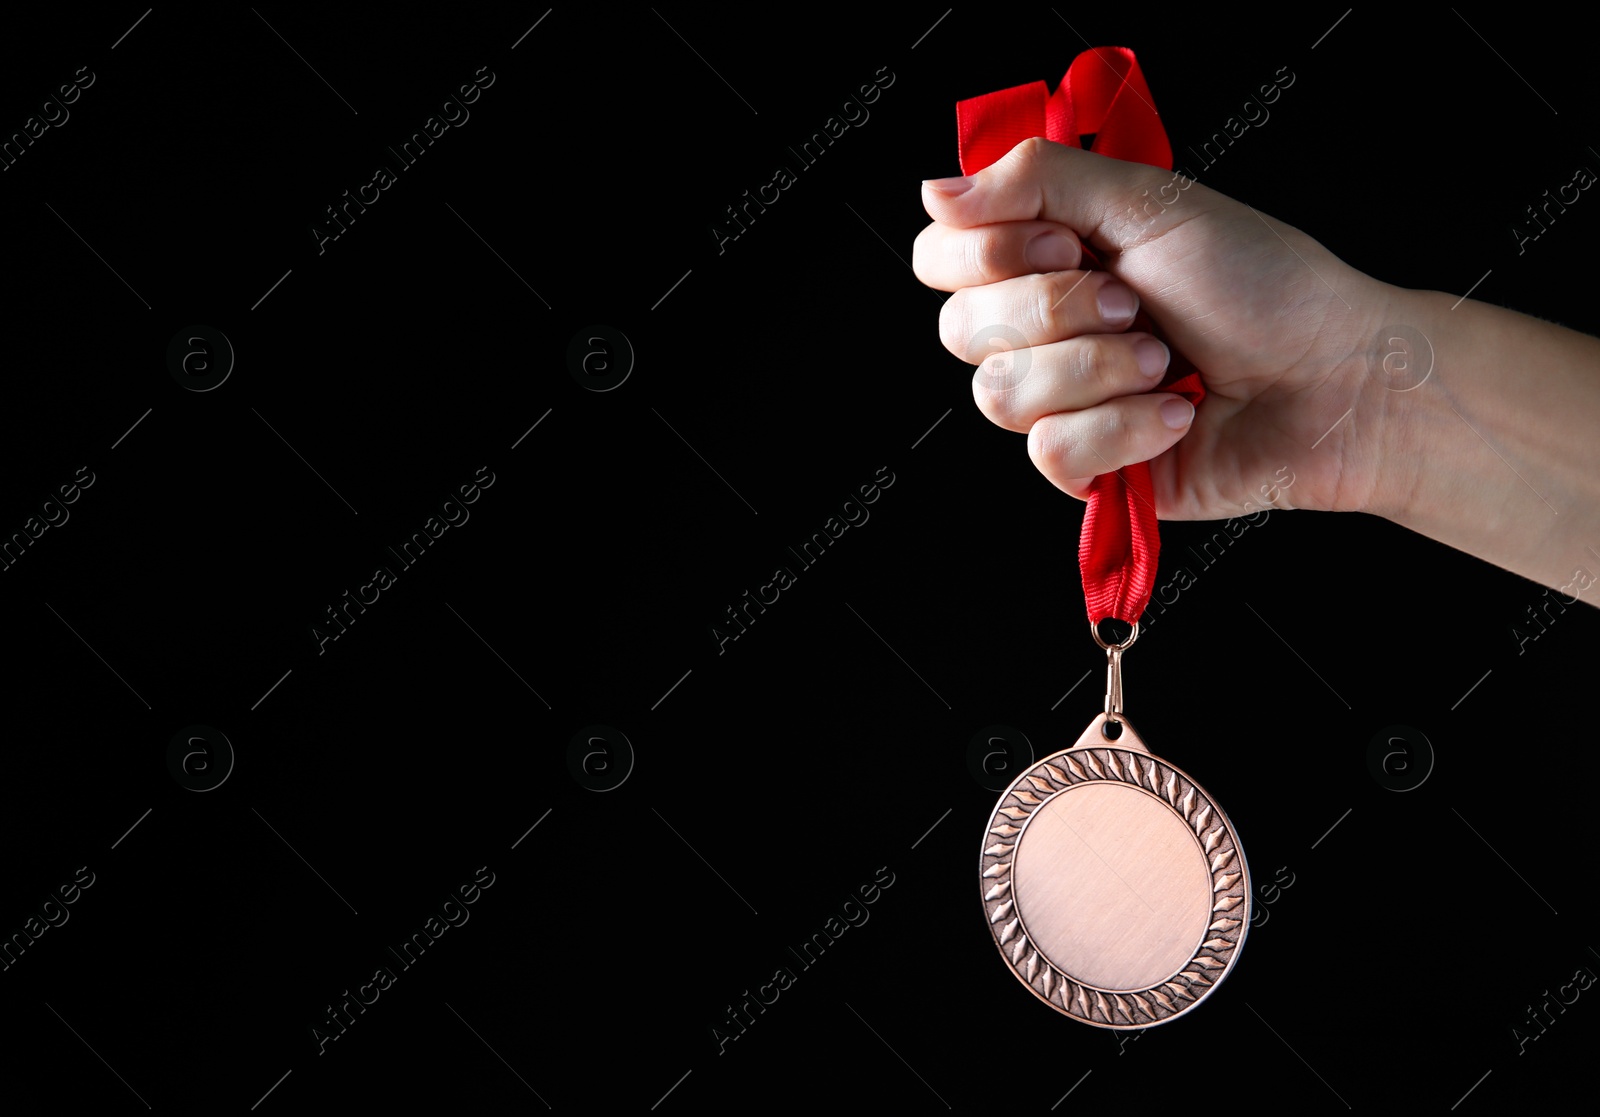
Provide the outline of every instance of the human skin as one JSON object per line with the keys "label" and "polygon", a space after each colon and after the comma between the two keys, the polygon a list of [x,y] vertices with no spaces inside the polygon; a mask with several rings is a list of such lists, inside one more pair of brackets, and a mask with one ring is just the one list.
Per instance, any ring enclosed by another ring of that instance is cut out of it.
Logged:
{"label": "human skin", "polygon": [[[916,239],[913,268],[924,284],[953,293],[941,312],[941,337],[952,354],[975,365],[974,399],[991,422],[1028,435],[1028,452],[1041,474],[1081,500],[1095,475],[1149,460],[1158,517],[1217,520],[1231,516],[1284,464],[1295,479],[1278,506],[1375,514],[1576,598],[1600,573],[1600,340],[1484,302],[1386,284],[1345,264],[1313,238],[1191,180],[1040,139],[1029,139],[974,176],[923,183],[922,201],[933,222]],[[1156,391],[1167,357],[1117,304],[1130,293],[1164,339],[1200,368],[1208,394],[1196,411],[1172,393]],[[996,334],[1022,338],[1028,353],[994,352]],[[1080,272],[1081,244],[1089,244],[1104,270]],[[1580,598],[1600,605],[1600,591]]]}

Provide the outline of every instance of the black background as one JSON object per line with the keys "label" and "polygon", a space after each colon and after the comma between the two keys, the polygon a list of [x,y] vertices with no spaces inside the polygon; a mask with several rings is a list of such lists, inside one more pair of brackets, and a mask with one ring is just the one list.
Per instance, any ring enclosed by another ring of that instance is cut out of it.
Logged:
{"label": "black background", "polygon": [[[10,935],[83,865],[96,882],[0,979],[4,1096],[15,1110],[235,1112],[402,1098],[424,1106],[726,1110],[767,1104],[1050,1110],[1199,1108],[1449,1110],[1548,1109],[1586,1086],[1600,991],[1553,1003],[1579,967],[1600,968],[1593,908],[1593,610],[1577,604],[1518,649],[1541,587],[1387,523],[1357,514],[1274,513],[1199,575],[1128,656],[1129,710],[1147,742],[1198,778],[1232,815],[1259,885],[1283,879],[1228,980],[1198,1011],[1138,1039],[1069,1022],[1024,993],[997,958],[974,893],[977,844],[996,797],[969,774],[973,735],[997,723],[1025,735],[1037,756],[1068,746],[1099,706],[1103,659],[1087,638],[1074,556],[1080,513],[971,402],[970,371],[938,344],[940,302],[908,269],[922,179],[956,173],[955,101],[1062,73],[1089,44],[1135,48],[1176,149],[1203,141],[1284,66],[1297,81],[1201,180],[1300,228],[1383,280],[1477,297],[1594,331],[1587,256],[1600,228],[1584,199],[1520,255],[1511,224],[1542,194],[1599,165],[1587,46],[1500,15],[1380,16],[1311,7],[1246,20],[1191,11],[1100,20],[1043,8],[863,16],[862,9],[553,11],[490,6],[463,13],[172,9],[106,9],[6,21],[0,123],[9,135],[82,65],[96,82],[0,179],[9,301],[0,529],[9,537],[82,465],[96,482],[0,581],[9,657],[0,931]],[[322,655],[310,628],[483,465],[494,487]],[[495,84],[321,255],[309,227],[483,66]],[[895,477],[861,523],[721,652],[711,628],[883,466]],[[882,67],[894,80],[851,131],[721,254],[711,228]],[[321,1054],[311,1031],[482,865],[495,877],[471,911]],[[195,723],[225,732],[238,758],[225,784],[200,795],[166,769],[168,739]],[[1368,772],[1368,741],[1395,723],[1425,733],[1437,757],[1424,784],[1397,794]],[[215,391],[188,391],[167,368],[168,342],[196,323],[228,336],[237,365]],[[621,787],[595,792],[571,775],[568,742],[592,724],[624,733],[636,757]],[[596,324],[626,334],[636,362],[620,387],[592,392],[569,367],[568,343]],[[869,915],[803,973],[790,953],[884,867],[893,877]],[[728,1011],[785,965],[797,979],[739,1038],[718,1044]],[[1217,525],[1167,523],[1168,555],[1208,537]],[[1548,993],[1556,1019],[1541,1040],[1527,1015]]]}

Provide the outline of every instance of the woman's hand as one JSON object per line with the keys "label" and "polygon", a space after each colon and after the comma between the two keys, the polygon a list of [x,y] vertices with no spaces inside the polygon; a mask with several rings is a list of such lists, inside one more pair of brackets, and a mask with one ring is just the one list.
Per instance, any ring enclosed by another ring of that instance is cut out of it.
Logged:
{"label": "woman's hand", "polygon": [[[1295,482],[1278,505],[1337,510],[1379,510],[1395,502],[1402,473],[1385,469],[1386,423],[1394,393],[1383,378],[1383,327],[1406,320],[1398,304],[1411,294],[1376,281],[1344,264],[1314,240],[1214,191],[1151,166],[1124,162],[1034,138],[973,177],[925,183],[922,200],[933,221],[915,244],[914,271],[928,286],[955,292],[941,314],[941,335],[951,353],[979,366],[972,382],[978,405],[996,425],[1027,434],[1033,463],[1059,488],[1082,499],[1093,476],[1149,459],[1159,517],[1174,519],[1219,519],[1234,515],[1286,466]],[[1166,349],[1148,334],[1127,332],[1137,300],[1165,339],[1201,369],[1208,394],[1196,412],[1179,396],[1152,390],[1166,370]],[[1078,272],[1080,235],[1098,257],[1105,272]],[[1361,421],[1342,420],[1354,407]]]}

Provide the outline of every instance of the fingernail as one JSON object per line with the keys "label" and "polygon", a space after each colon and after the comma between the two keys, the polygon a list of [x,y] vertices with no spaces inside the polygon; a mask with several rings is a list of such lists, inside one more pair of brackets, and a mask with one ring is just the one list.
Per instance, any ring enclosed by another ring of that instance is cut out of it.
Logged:
{"label": "fingernail", "polygon": [[1194,407],[1186,400],[1178,397],[1174,397],[1163,402],[1159,409],[1162,420],[1168,427],[1174,430],[1181,430],[1188,426],[1194,415]]}
{"label": "fingernail", "polygon": [[1170,358],[1170,352],[1165,344],[1154,338],[1144,338],[1135,344],[1134,351],[1139,368],[1142,374],[1150,378],[1158,377],[1167,369]]}
{"label": "fingernail", "polygon": [[957,196],[967,191],[975,184],[971,177],[951,177],[941,179],[925,180],[924,185],[941,194],[952,197]]}
{"label": "fingernail", "polygon": [[1123,284],[1113,281],[1105,284],[1101,287],[1097,297],[1098,309],[1103,319],[1109,324],[1114,324],[1124,322],[1134,317],[1138,306],[1138,299],[1134,291]]}
{"label": "fingernail", "polygon": [[1075,268],[1082,258],[1076,243],[1062,232],[1050,231],[1035,237],[1025,245],[1025,259],[1030,266],[1043,271],[1057,271]]}

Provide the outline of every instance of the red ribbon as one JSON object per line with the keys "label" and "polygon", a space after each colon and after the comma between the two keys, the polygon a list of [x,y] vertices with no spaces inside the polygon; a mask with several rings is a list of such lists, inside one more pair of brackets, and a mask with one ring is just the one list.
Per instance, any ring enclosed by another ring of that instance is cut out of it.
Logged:
{"label": "red ribbon", "polygon": [[[971,175],[998,160],[1023,140],[1040,135],[1054,142],[1081,146],[1081,136],[1094,135],[1089,150],[1115,158],[1172,169],[1171,148],[1132,50],[1120,47],[1099,47],[1078,54],[1053,96],[1042,80],[961,101],[957,106],[960,163],[963,174]],[[1094,624],[1111,617],[1132,626],[1143,614],[1153,589],[1159,554],[1158,524],[1148,464],[1140,462],[1094,479],[1088,497],[1079,544],[1079,559],[1089,618]],[[1199,371],[1174,349],[1161,389],[1180,394],[1197,406],[1205,396]],[[1142,309],[1130,328],[1154,333],[1153,325]],[[1099,263],[1086,246],[1082,268],[1091,269]]]}

